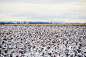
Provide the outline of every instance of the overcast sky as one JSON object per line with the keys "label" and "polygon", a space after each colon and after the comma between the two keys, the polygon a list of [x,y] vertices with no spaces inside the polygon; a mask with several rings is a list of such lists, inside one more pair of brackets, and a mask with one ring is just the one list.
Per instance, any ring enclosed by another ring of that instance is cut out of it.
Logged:
{"label": "overcast sky", "polygon": [[75,22],[86,23],[86,0],[0,0],[0,21],[45,21],[43,22],[51,21],[55,21],[70,22]]}

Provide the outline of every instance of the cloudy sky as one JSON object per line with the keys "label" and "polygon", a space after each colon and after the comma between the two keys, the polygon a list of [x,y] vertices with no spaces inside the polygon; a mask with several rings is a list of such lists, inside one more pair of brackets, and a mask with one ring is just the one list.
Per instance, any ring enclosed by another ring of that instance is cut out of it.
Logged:
{"label": "cloudy sky", "polygon": [[45,21],[43,22],[51,21],[55,21],[70,22],[75,22],[86,23],[86,0],[0,0],[0,21]]}

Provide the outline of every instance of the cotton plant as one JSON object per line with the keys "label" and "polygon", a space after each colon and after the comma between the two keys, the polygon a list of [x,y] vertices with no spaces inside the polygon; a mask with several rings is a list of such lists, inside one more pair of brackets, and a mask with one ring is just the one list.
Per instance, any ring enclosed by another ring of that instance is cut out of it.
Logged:
{"label": "cotton plant", "polygon": [[3,25],[5,26],[0,26],[0,46],[1,56],[4,57],[2,56],[14,57],[18,56],[21,57],[21,56],[28,57],[26,56],[31,57],[63,57],[61,56],[68,57],[74,57],[76,56],[80,57],[78,56],[85,57],[86,55],[85,56],[86,52],[86,46],[85,48],[86,43],[85,45],[86,40],[85,35],[86,37],[86,26],[34,26],[36,25],[30,26],[7,26]]}

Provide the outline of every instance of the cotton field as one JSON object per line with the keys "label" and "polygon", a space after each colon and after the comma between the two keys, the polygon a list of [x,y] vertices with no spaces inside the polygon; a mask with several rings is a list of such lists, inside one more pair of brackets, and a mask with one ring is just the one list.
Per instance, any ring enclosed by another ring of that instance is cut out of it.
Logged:
{"label": "cotton field", "polygon": [[7,26],[3,25],[5,26],[0,26],[0,57],[86,57],[86,26]]}

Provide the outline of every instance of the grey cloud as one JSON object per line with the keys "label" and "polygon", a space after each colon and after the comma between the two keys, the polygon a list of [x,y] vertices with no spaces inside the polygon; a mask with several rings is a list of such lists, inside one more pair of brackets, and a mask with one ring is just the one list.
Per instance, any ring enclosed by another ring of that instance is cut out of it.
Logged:
{"label": "grey cloud", "polygon": [[0,0],[0,2],[13,3],[22,3],[20,2],[24,3],[22,2],[29,3],[53,3],[66,2],[86,2],[86,0]]}
{"label": "grey cloud", "polygon": [[1,1],[58,1],[58,2],[62,1],[60,2],[65,1],[75,1],[73,2],[78,1],[86,1],[86,0],[0,0]]}
{"label": "grey cloud", "polygon": [[10,16],[18,17],[22,17],[22,16],[27,17],[28,20],[29,18],[32,19],[40,19],[44,20],[48,19],[52,19],[56,16],[43,16],[39,14],[31,13],[18,13],[20,14],[15,14]]}
{"label": "grey cloud", "polygon": [[39,15],[41,14],[30,13],[26,12],[28,13],[21,13],[12,15],[10,16],[18,17],[22,17],[23,16],[27,18],[28,19],[34,19],[32,20],[36,19],[47,20],[45,19],[50,20],[48,19],[60,18],[58,19],[62,18],[75,19],[86,19],[86,17],[84,16],[78,16],[77,18],[68,16],[71,15],[75,15],[75,16],[79,14],[73,14],[69,13],[71,14],[65,13],[60,15],[50,16],[46,15],[46,16]]}
{"label": "grey cloud", "polygon": [[[83,16],[79,14],[75,14],[69,13],[71,14],[66,13],[61,15],[63,18],[75,19],[86,19],[86,16]],[[70,17],[69,15],[73,16],[72,15],[77,17]],[[77,15],[78,15],[79,16],[77,16]]]}
{"label": "grey cloud", "polygon": [[79,16],[78,19],[86,19],[86,16]]}

